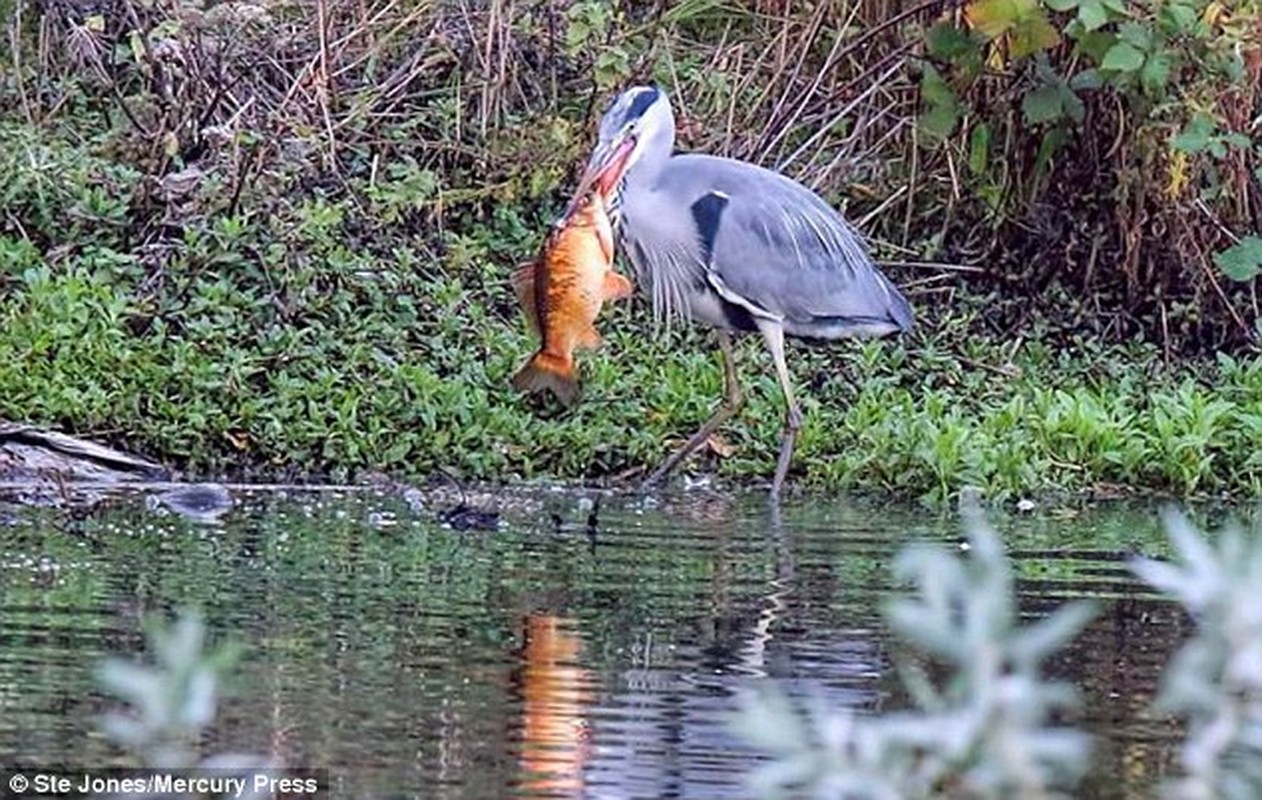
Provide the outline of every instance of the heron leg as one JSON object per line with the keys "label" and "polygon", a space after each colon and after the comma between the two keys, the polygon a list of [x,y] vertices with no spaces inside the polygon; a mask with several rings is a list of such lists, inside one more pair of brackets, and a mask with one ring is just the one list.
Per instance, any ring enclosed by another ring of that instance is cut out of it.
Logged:
{"label": "heron leg", "polygon": [[780,451],[770,493],[773,499],[779,498],[793,455],[797,434],[802,422],[802,415],[795,398],[790,379],[785,358],[783,328],[779,322],[759,318],[756,323],[765,341],[773,359],[777,375],[786,403],[786,422],[782,437]]}
{"label": "heron leg", "polygon": [[724,378],[724,398],[720,406],[690,439],[683,446],[664,461],[645,481],[643,485],[645,489],[653,487],[668,475],[689,455],[706,442],[716,429],[740,410],[744,404],[744,398],[735,367],[735,360],[731,335],[726,330],[716,329],[719,347],[723,362]]}

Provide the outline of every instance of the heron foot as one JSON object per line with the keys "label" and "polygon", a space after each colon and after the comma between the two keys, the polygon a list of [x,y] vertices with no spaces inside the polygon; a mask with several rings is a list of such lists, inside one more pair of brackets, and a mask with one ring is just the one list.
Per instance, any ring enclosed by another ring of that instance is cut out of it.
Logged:
{"label": "heron foot", "polygon": [[683,460],[705,443],[713,431],[733,413],[725,407],[721,407],[681,448],[667,458],[641,485],[641,491],[647,491],[657,487]]}
{"label": "heron foot", "polygon": [[770,498],[776,502],[780,497],[794,453],[796,437],[802,423],[802,416],[799,409],[794,405],[789,408],[786,419],[786,426],[782,434],[781,446],[776,468],[770,492]]}
{"label": "heron foot", "polygon": [[716,331],[723,366],[724,384],[724,398],[720,405],[700,428],[681,448],[666,459],[641,485],[641,491],[648,491],[655,487],[663,480],[688,456],[708,441],[711,435],[723,424],[743,408],[745,400],[735,368],[735,361],[730,334],[720,329]]}
{"label": "heron foot", "polygon": [[647,491],[656,487],[685,459],[708,441],[713,433],[743,407],[744,400],[738,386],[712,415],[682,447],[666,459],[641,485],[641,491]]}

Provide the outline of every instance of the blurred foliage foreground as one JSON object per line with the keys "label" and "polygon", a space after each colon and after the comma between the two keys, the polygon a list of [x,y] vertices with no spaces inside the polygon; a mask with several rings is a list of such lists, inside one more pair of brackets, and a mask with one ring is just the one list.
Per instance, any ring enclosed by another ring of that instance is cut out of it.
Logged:
{"label": "blurred foliage foreground", "polygon": [[[610,345],[586,361],[587,400],[570,416],[513,396],[506,378],[531,349],[505,275],[533,249],[593,139],[593,122],[614,90],[634,80],[671,87],[683,148],[730,154],[782,169],[824,193],[861,227],[921,315],[918,333],[899,342],[795,349],[792,360],[811,412],[800,442],[799,477],[836,487],[860,486],[942,497],[969,483],[1003,494],[1113,486],[1256,494],[1262,486],[1262,369],[1251,356],[1258,330],[1257,273],[1262,265],[1257,130],[1262,24],[1259,3],[1183,0],[976,0],[966,3],[736,1],[475,3],[369,0],[244,2],[0,0],[0,416],[94,434],[199,472],[346,476],[363,468],[422,474],[442,465],[481,478],[619,476],[652,463],[705,416],[721,390],[711,343],[698,331],[651,331],[642,307],[614,310],[603,323]],[[741,356],[759,366],[751,403],[704,457],[729,476],[766,474],[782,413],[764,354],[748,345]]]}
{"label": "blurred foliage foreground", "polygon": [[[857,800],[936,800],[943,798],[1038,800],[1087,796],[1073,791],[1089,764],[1090,736],[1061,723],[1078,701],[1073,686],[1044,676],[1050,658],[1080,631],[1097,610],[1088,600],[1073,601],[1030,624],[1022,624],[1015,578],[999,536],[972,511],[965,557],[919,545],[906,548],[895,562],[895,572],[914,589],[911,594],[887,603],[886,623],[945,677],[936,683],[932,672],[903,656],[899,672],[916,708],[869,716],[790,701],[774,689],[749,697],[742,725],[748,737],[774,756],[752,774],[755,796]],[[1262,792],[1262,691],[1262,616],[1240,605],[1262,576],[1262,531],[1228,527],[1212,541],[1180,515],[1168,511],[1164,522],[1177,558],[1172,561],[1132,558],[1128,568],[1147,584],[1178,604],[1196,620],[1196,631],[1166,665],[1155,711],[1180,716],[1186,724],[1176,777],[1163,779],[1159,796],[1168,800],[1246,800]]]}

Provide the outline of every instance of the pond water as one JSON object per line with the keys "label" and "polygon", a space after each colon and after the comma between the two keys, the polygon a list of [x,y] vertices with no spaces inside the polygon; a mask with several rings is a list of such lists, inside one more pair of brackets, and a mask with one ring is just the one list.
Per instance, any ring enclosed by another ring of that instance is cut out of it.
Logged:
{"label": "pond water", "polygon": [[[88,510],[0,505],[0,763],[65,768],[119,763],[121,754],[97,733],[97,716],[110,704],[95,690],[92,669],[107,654],[140,650],[142,614],[182,607],[201,608],[215,636],[245,643],[244,659],[228,681],[208,753],[230,748],[274,755],[288,764],[328,769],[334,796],[352,798],[484,798],[508,796],[745,797],[743,775],[758,758],[728,728],[741,689],[772,681],[811,701],[871,714],[905,704],[891,665],[893,650],[879,611],[892,590],[889,566],[897,548],[916,539],[956,543],[962,533],[957,515],[838,499],[795,499],[773,514],[762,494],[730,495],[699,491],[651,498],[604,496],[592,531],[583,495],[555,492],[480,498],[506,507],[498,531],[454,530],[437,522],[441,502],[386,491],[238,491],[233,508],[214,525],[185,518],[142,495],[114,496]],[[1124,554],[1164,552],[1164,540],[1153,508],[1114,506],[994,517],[1018,568],[1023,611],[1035,616],[1070,597],[1100,598],[1102,614],[1053,665],[1083,696],[1078,722],[1095,734],[1094,769],[1080,797],[1150,797],[1172,767],[1178,726],[1149,709],[1163,665],[1189,628],[1176,608],[1146,592],[1125,570]]]}

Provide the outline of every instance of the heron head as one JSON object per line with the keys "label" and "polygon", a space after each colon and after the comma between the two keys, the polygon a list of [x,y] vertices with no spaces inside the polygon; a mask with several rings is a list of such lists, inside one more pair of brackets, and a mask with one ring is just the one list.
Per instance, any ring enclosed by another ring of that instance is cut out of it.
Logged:
{"label": "heron head", "polygon": [[571,205],[593,189],[606,199],[616,190],[628,170],[648,152],[660,153],[669,156],[674,144],[674,119],[667,94],[660,88],[653,86],[636,86],[625,91],[616,98],[604,115],[600,124],[598,142],[587,163]]}

